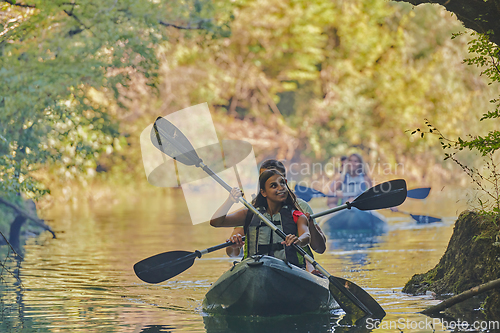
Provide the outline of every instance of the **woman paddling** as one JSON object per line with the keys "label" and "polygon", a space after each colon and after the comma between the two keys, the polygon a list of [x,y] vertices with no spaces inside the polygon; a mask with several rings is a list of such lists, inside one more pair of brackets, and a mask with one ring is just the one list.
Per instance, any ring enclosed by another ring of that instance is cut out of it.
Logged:
{"label": "woman paddling", "polygon": [[[326,248],[326,237],[315,220],[309,221],[308,225],[310,236],[310,246],[303,248],[310,256],[314,258],[313,254],[310,249],[310,248],[316,252],[321,254],[325,252]],[[244,235],[243,227],[235,227],[228,241],[232,241],[235,245],[226,248],[226,252],[228,256],[233,257],[240,256],[241,249],[243,246],[242,235]],[[259,175],[266,170],[274,169],[281,173],[286,181],[286,169],[282,162],[275,159],[268,159],[261,164],[259,171]],[[305,213],[307,218],[309,219],[309,215],[313,215],[313,210],[306,201],[296,197],[296,205],[301,212]],[[308,271],[313,272],[315,268],[309,263],[307,263]]]}
{"label": "woman paddling", "polygon": [[287,261],[300,267],[305,268],[305,259],[297,253],[291,245],[306,246],[310,239],[307,217],[298,209],[295,196],[288,187],[282,174],[276,170],[266,170],[259,175],[259,185],[260,191],[253,203],[260,212],[287,235],[284,241],[276,234],[255,215],[246,208],[227,215],[229,210],[233,204],[238,202],[241,192],[238,188],[233,188],[227,200],[215,213],[210,223],[213,227],[234,227],[243,226],[246,237],[244,248],[244,257],[259,254],[270,255]]}
{"label": "woman paddling", "polygon": [[343,167],[342,175],[336,180],[334,180],[330,186],[330,192],[337,196],[328,199],[327,203],[329,207],[334,207],[339,204],[343,204],[348,201],[351,201],[372,186],[372,181],[368,174],[367,167],[360,154],[354,153],[349,156],[349,157],[346,163]]}

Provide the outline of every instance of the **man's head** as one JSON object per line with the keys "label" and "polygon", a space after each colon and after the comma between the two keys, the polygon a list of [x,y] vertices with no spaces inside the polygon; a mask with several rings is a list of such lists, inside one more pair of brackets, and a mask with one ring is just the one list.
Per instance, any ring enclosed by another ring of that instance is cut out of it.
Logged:
{"label": "man's head", "polygon": [[259,174],[266,170],[275,170],[279,171],[286,179],[286,171],[285,167],[282,162],[279,161],[274,159],[271,159],[264,161],[261,165],[259,170]]}

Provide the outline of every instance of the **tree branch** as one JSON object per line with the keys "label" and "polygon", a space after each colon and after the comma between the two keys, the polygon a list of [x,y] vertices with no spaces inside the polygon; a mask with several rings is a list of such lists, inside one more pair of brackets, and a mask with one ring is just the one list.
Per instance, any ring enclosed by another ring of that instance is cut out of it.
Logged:
{"label": "tree branch", "polygon": [[31,214],[27,213],[20,208],[6,200],[0,197],[0,203],[1,203],[7,206],[16,211],[16,213],[26,218],[31,220],[46,230],[52,233],[54,239],[56,236],[52,229],[51,230],[50,226],[46,225],[43,220],[40,219],[31,215]]}
{"label": "tree branch", "polygon": [[15,2],[12,0],[2,0],[0,1],[8,3],[14,6],[22,7],[27,8],[36,8],[36,6],[35,5],[31,5],[23,4]]}
{"label": "tree branch", "polygon": [[[6,243],[15,254],[15,255],[24,260],[24,258],[19,254],[18,254],[14,248],[7,239],[4,234],[0,231],[0,234],[3,238]],[[0,275],[1,277],[1,273]]]}
{"label": "tree branch", "polygon": [[163,21],[159,21],[160,24],[169,27],[169,26],[182,30],[201,30],[203,29],[201,26],[203,22],[204,21],[200,21],[197,26],[191,26],[190,22],[187,26],[180,26],[175,24],[169,23]]}
{"label": "tree branch", "polygon": [[[20,285],[22,285],[22,281],[20,279],[18,275],[14,274],[14,272],[10,271],[5,265],[10,254],[10,252],[8,252],[4,262],[0,262],[0,265],[2,269],[0,272],[0,279],[4,280],[3,279],[2,276],[4,270],[10,274],[15,278],[16,278]],[[0,231],[0,235],[4,238],[5,242],[9,245],[11,251],[12,250],[13,251],[16,256],[17,256],[22,260],[24,260],[24,258],[16,252],[14,248],[9,242],[5,236]]]}
{"label": "tree branch", "polygon": [[500,5],[497,0],[492,1],[474,0],[401,0],[394,0],[398,2],[406,2],[416,6],[420,4],[427,3],[439,4],[445,7],[450,12],[454,13],[460,21],[464,22],[464,26],[482,34],[486,34],[492,30],[493,34],[488,34],[490,41],[500,46],[500,20],[497,19],[500,15]]}
{"label": "tree branch", "polygon": [[[72,17],[82,26],[87,30],[89,30],[95,37],[95,34],[91,31],[89,27],[88,27],[74,14],[73,13],[73,8],[71,11],[63,10],[68,16]],[[84,30],[82,29],[78,29],[74,31],[73,31],[72,35],[76,34]]]}
{"label": "tree branch", "polygon": [[464,292],[450,298],[434,306],[428,307],[420,313],[427,314],[437,313],[443,310],[472,297],[492,289],[500,287],[500,279],[497,279],[486,283],[472,288]]}

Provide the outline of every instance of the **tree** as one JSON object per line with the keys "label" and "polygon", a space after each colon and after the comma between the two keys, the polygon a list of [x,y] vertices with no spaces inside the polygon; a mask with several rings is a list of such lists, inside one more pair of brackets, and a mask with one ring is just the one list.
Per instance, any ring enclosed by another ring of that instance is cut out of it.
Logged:
{"label": "tree", "polygon": [[[483,211],[491,211],[500,214],[500,171],[496,154],[500,149],[500,130],[489,131],[486,135],[469,135],[469,140],[459,137],[455,140],[449,139],[443,135],[441,130],[437,128],[427,120],[428,132],[418,129],[412,133],[418,132],[423,137],[425,133],[438,134],[443,149],[452,149],[451,153],[445,152],[445,159],[450,159],[457,163],[489,199],[490,203],[478,199]],[[468,50],[471,57],[464,60],[468,64],[482,68],[481,75],[485,75],[489,80],[491,84],[500,84],[500,23],[498,19],[500,12],[500,0],[490,1],[447,1],[442,4],[448,11],[455,13],[465,26],[476,31],[471,34],[475,38],[470,41]],[[465,149],[479,152],[485,159],[485,170],[481,170],[465,164],[457,160],[456,153]],[[500,96],[489,101],[495,105],[495,111],[485,111],[479,121],[500,119]],[[426,3],[442,3],[431,1],[408,1],[415,5]]]}
{"label": "tree", "polygon": [[3,28],[0,34],[0,79],[2,86],[0,97],[0,192],[9,195],[24,192],[32,196],[41,196],[47,189],[30,176],[34,170],[49,163],[58,166],[61,175],[70,177],[95,170],[96,160],[102,153],[109,152],[125,143],[119,134],[120,108],[126,104],[126,92],[133,78],[142,78],[154,95],[158,82],[158,70],[157,47],[168,39],[168,29],[201,30],[212,35],[224,32],[224,27],[218,25],[213,16],[215,8],[209,1],[198,0],[183,2],[132,0],[108,0],[56,1],[28,0],[24,2],[13,0],[1,0],[0,5],[0,17]]}

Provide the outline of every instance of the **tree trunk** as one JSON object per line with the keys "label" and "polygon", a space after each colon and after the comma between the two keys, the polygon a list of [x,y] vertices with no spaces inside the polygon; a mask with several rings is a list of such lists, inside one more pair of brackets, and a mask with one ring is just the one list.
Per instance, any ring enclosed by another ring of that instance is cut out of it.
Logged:
{"label": "tree trunk", "polygon": [[468,290],[450,298],[434,306],[429,307],[420,313],[427,314],[437,313],[454,305],[481,293],[485,292],[494,288],[500,287],[500,279],[497,279],[486,283],[472,288]]}

